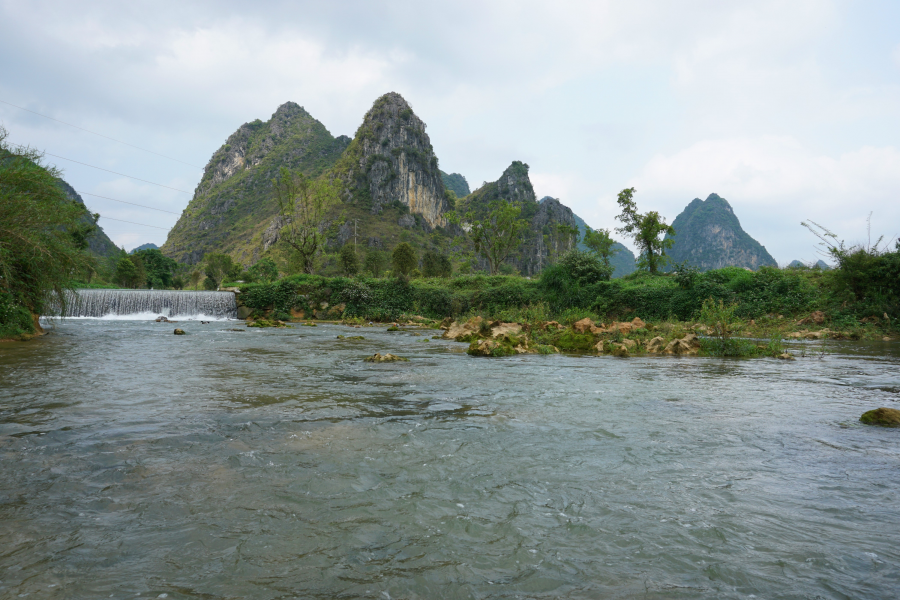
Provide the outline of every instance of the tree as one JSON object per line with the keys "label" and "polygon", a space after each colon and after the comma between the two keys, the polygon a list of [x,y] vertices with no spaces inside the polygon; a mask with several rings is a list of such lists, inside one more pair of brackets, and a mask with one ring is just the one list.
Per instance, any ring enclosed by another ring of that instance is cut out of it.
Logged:
{"label": "tree", "polygon": [[611,277],[613,269],[609,264],[604,264],[597,256],[592,253],[580,251],[576,248],[565,253],[561,258],[558,265],[574,280],[583,285],[593,284],[602,281],[608,281]]}
{"label": "tree", "polygon": [[495,200],[490,203],[486,217],[482,220],[477,220],[473,212],[467,213],[465,218],[466,224],[470,227],[468,234],[472,241],[476,251],[482,255],[488,261],[490,272],[493,276],[498,273],[500,266],[522,242],[522,234],[526,227],[525,221],[520,219],[521,207],[502,200]]}
{"label": "tree", "polygon": [[271,258],[266,257],[256,263],[248,269],[248,273],[254,282],[255,281],[268,283],[277,279],[279,274],[276,264]]}
{"label": "tree", "polygon": [[369,273],[374,277],[380,277],[383,270],[383,267],[385,260],[382,252],[375,249],[369,249],[366,254],[364,262],[364,270]]}
{"label": "tree", "polygon": [[394,250],[392,254],[392,264],[394,272],[407,277],[417,265],[418,259],[414,249],[407,242],[401,242]]}
{"label": "tree", "polygon": [[235,264],[229,254],[209,253],[204,256],[204,272],[209,282],[207,286],[211,289],[218,289],[224,280],[235,268]]}
{"label": "tree", "polygon": [[615,241],[611,238],[609,229],[602,229],[594,230],[588,227],[583,238],[583,242],[589,249],[605,267],[611,267],[611,259],[619,250],[613,248]]}
{"label": "tree", "polygon": [[132,253],[132,259],[136,258],[140,260],[143,266],[146,276],[146,283],[147,287],[155,289],[168,288],[173,286],[172,279],[173,275],[178,268],[178,263],[174,260],[166,256],[158,249],[146,249]]}
{"label": "tree", "polygon": [[422,265],[422,272],[425,277],[440,277],[447,278],[452,275],[452,265],[449,257],[445,254],[440,253],[433,250],[427,250],[423,256]]}
{"label": "tree", "polygon": [[275,195],[278,202],[281,218],[284,225],[280,235],[294,250],[300,269],[305,273],[312,273],[315,258],[325,241],[324,227],[328,210],[339,201],[337,189],[331,182],[324,178],[314,180],[300,173],[295,173],[282,166],[278,179],[273,180]]}
{"label": "tree", "polygon": [[196,290],[202,277],[203,277],[203,273],[198,269],[194,269],[190,274],[189,278],[191,287]]}
{"label": "tree", "polygon": [[0,304],[10,307],[5,313],[19,315],[40,314],[50,305],[64,307],[67,299],[66,291],[72,289],[74,277],[92,265],[94,261],[85,251],[87,234],[85,228],[94,228],[94,220],[83,206],[67,197],[58,180],[60,173],[57,169],[42,164],[43,155],[33,149],[7,144],[7,130],[0,126],[0,297]]}
{"label": "tree", "polygon": [[126,254],[123,254],[117,262],[114,277],[116,283],[126,288],[136,288],[142,285],[146,279],[146,275],[142,268],[137,267],[140,260],[136,261]]}
{"label": "tree", "polygon": [[359,260],[355,250],[354,245],[348,243],[341,248],[340,255],[340,261],[342,269],[346,275],[350,276],[358,273],[359,269]]}
{"label": "tree", "polygon": [[654,210],[645,214],[638,213],[636,205],[633,199],[635,188],[623,189],[618,195],[617,201],[623,211],[615,219],[622,221],[624,225],[620,228],[616,228],[616,232],[633,237],[640,253],[638,263],[639,267],[648,269],[651,274],[656,274],[659,267],[664,265],[669,261],[664,252],[674,244],[673,238],[659,238],[667,234],[674,236],[676,232],[672,226],[665,223],[665,219]]}

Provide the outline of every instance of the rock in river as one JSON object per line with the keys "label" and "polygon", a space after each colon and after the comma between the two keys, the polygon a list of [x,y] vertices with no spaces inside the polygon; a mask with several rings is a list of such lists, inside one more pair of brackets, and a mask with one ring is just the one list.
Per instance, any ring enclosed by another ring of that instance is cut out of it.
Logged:
{"label": "rock in river", "polygon": [[871,410],[866,412],[860,417],[860,421],[865,424],[874,425],[885,427],[900,427],[900,410],[882,407],[877,409]]}
{"label": "rock in river", "polygon": [[176,328],[174,331],[174,335],[185,335],[185,331],[179,328]]}

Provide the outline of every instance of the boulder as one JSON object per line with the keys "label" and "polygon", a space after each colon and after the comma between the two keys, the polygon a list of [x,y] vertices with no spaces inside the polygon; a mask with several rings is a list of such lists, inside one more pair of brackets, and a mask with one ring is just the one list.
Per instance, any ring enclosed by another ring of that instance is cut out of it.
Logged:
{"label": "boulder", "polygon": [[638,342],[634,340],[630,339],[623,339],[621,343],[630,351],[631,350],[638,346]]}
{"label": "boulder", "polygon": [[572,326],[577,333],[582,334],[586,333],[592,330],[595,326],[593,322],[590,318],[585,318],[578,321]]}
{"label": "boulder", "polygon": [[815,332],[809,332],[804,334],[803,337],[804,339],[813,340],[819,340],[827,337],[831,333],[829,329],[825,329]]}
{"label": "boulder", "polygon": [[410,360],[405,358],[401,357],[388,353],[382,355],[379,353],[378,353],[366,358],[365,362],[375,363],[398,362],[407,362]]}
{"label": "boulder", "polygon": [[648,353],[659,353],[663,351],[665,347],[665,342],[664,337],[658,336],[653,338],[647,343],[646,348]]}
{"label": "boulder", "polygon": [[497,340],[489,339],[487,340],[473,341],[467,351],[468,355],[475,356],[494,357],[509,356],[517,353],[521,353],[518,348],[513,348],[510,343],[505,344]]}
{"label": "boulder", "polygon": [[621,357],[629,357],[629,348],[623,343],[609,343],[609,349],[610,353],[614,356]]}
{"label": "boulder", "polygon": [[446,339],[455,340],[460,337],[470,335],[479,332],[483,321],[482,317],[476,317],[464,323],[456,322],[451,323],[449,327],[443,336]]}
{"label": "boulder", "polygon": [[631,321],[631,324],[635,329],[646,328],[646,323],[641,320],[640,318],[636,317]]}
{"label": "boulder", "polygon": [[247,319],[251,315],[253,311],[250,307],[244,306],[239,306],[237,309],[237,317],[240,319]]}
{"label": "boulder", "polygon": [[900,410],[882,407],[877,409],[871,410],[864,413],[860,418],[860,422],[870,425],[875,425],[885,427],[900,427]]}
{"label": "boulder", "polygon": [[787,352],[785,352],[777,356],[778,359],[787,360],[795,360],[795,359],[792,355]]}
{"label": "boulder", "polygon": [[563,325],[556,321],[548,321],[541,324],[540,329],[544,330],[551,329],[564,329]]}
{"label": "boulder", "polygon": [[174,331],[174,335],[185,335],[185,331],[179,328],[176,328]]}
{"label": "boulder", "polygon": [[155,319],[156,322],[168,322],[168,318],[165,316],[160,316]]}
{"label": "boulder", "polygon": [[699,340],[695,334],[689,334],[684,337],[685,338],[673,340],[667,344],[664,350],[665,354],[683,355],[696,354],[699,352],[700,344]]}
{"label": "boulder", "polygon": [[492,324],[491,333],[492,338],[497,338],[506,335],[514,335],[519,334],[522,330],[522,325],[515,323],[501,323],[497,324]]}

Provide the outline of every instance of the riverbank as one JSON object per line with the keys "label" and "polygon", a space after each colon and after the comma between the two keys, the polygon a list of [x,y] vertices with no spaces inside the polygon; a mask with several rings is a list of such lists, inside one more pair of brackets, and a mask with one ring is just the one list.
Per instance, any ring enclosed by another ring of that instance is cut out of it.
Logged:
{"label": "riverbank", "polygon": [[[880,302],[848,302],[828,289],[823,273],[765,268],[757,272],[730,268],[698,274],[688,287],[675,276],[641,274],[584,286],[572,281],[550,281],[510,276],[460,276],[448,279],[389,279],[329,277],[301,275],[266,284],[239,285],[238,290],[239,315],[245,318],[266,318],[286,321],[311,320],[341,320],[348,323],[428,322],[433,326],[446,321],[518,324],[535,345],[586,351],[603,341],[609,349],[629,338],[645,349],[656,336],[666,343],[691,335],[718,338],[721,346],[726,338],[764,341],[759,345],[770,346],[769,356],[777,349],[776,341],[798,339],[900,340],[897,306]],[[614,328],[603,333],[591,331],[589,341],[575,325],[587,319],[596,330]],[[636,322],[643,324],[632,328],[636,333],[624,332],[622,324]],[[704,313],[704,304],[722,308],[718,311]],[[558,323],[562,329],[547,329],[547,323]],[[717,331],[723,317],[727,321],[723,332]]]}

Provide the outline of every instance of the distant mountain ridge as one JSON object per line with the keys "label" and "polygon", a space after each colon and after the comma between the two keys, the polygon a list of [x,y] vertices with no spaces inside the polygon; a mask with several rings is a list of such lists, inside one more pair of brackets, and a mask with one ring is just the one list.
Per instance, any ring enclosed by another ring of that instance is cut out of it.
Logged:
{"label": "distant mountain ridge", "polygon": [[152,243],[145,243],[131,250],[128,254],[133,254],[139,251],[151,249],[157,249],[159,248],[156,244]]}
{"label": "distant mountain ridge", "polygon": [[731,266],[744,267],[755,270],[762,266],[770,266],[777,267],[777,263],[761,244],[744,231],[730,204],[723,198],[713,193],[704,201],[696,197],[672,223],[675,230],[674,245],[667,253],[674,263],[685,262],[703,271]]}
{"label": "distant mountain ridge", "polygon": [[457,173],[448,174],[442,171],[440,171],[445,188],[454,192],[459,197],[463,197],[471,193],[467,180],[461,174]]}

